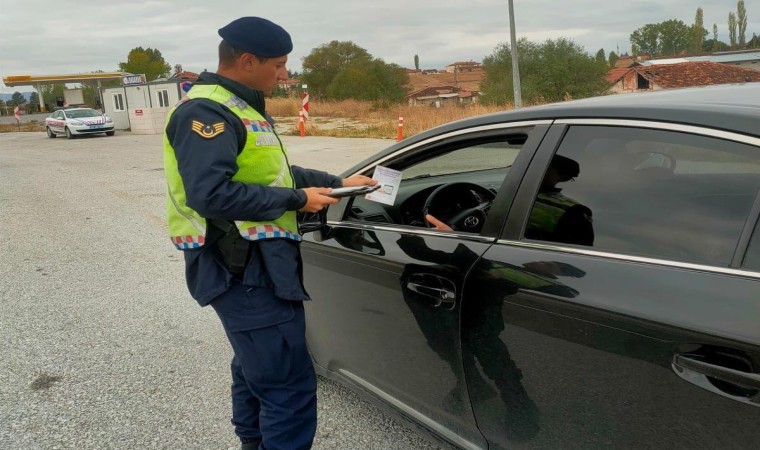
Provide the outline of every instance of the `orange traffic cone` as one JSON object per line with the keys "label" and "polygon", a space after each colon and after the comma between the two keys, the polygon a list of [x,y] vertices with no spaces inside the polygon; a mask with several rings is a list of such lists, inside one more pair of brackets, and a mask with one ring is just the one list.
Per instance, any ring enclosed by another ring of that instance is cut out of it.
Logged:
{"label": "orange traffic cone", "polygon": [[305,123],[304,118],[303,111],[299,111],[299,133],[301,137],[305,137]]}

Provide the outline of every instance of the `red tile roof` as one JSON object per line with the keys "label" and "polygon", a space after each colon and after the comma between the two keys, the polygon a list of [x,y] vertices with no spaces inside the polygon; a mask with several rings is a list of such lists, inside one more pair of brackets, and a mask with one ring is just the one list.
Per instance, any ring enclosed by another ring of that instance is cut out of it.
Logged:
{"label": "red tile roof", "polygon": [[635,67],[636,71],[651,82],[656,84],[663,88],[671,88],[747,82],[760,81],[760,71],[745,69],[731,65],[708,62],[687,62],[672,64],[663,64]]}
{"label": "red tile roof", "polygon": [[616,67],[609,70],[605,76],[605,77],[609,84],[614,84],[622,78],[632,69],[629,67]]}
{"label": "red tile roof", "polygon": [[183,72],[176,74],[175,74],[171,77],[175,79],[179,79],[195,81],[199,76],[197,73],[187,71],[183,71]]}

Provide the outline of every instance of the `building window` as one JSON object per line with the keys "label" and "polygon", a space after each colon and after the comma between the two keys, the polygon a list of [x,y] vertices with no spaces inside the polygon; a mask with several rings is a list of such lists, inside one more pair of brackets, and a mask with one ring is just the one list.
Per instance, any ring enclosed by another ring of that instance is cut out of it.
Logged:
{"label": "building window", "polygon": [[117,111],[125,111],[123,94],[121,93],[115,93],[117,94],[113,94],[114,106],[114,110]]}
{"label": "building window", "polygon": [[168,94],[168,90],[157,90],[157,95],[159,106],[160,107],[168,107],[169,105]]}

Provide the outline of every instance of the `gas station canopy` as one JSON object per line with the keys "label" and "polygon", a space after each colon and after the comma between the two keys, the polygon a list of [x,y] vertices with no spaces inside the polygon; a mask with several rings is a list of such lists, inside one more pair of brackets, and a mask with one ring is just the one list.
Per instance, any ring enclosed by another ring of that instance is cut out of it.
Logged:
{"label": "gas station canopy", "polygon": [[100,73],[79,74],[57,75],[41,75],[37,76],[27,75],[17,75],[4,77],[2,80],[5,85],[9,87],[33,85],[39,94],[39,101],[40,111],[45,111],[44,101],[41,86],[48,84],[87,83],[92,83],[96,85],[99,90],[101,87],[101,81],[105,80],[122,79],[130,74],[119,72],[102,72]]}
{"label": "gas station canopy", "polygon": [[83,83],[102,80],[120,79],[129,74],[118,72],[112,72],[110,73],[69,74],[67,75],[42,75],[38,76],[26,75],[18,75],[3,77],[3,83],[9,87],[32,85],[70,83]]}

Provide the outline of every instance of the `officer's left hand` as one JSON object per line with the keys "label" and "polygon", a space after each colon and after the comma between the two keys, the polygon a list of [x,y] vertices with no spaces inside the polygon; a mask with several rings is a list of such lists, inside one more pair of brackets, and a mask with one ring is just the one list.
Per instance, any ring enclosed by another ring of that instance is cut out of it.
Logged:
{"label": "officer's left hand", "polygon": [[349,177],[342,180],[343,187],[349,187],[369,185],[377,185],[377,180],[372,179],[366,176],[360,175],[354,175],[356,176]]}

